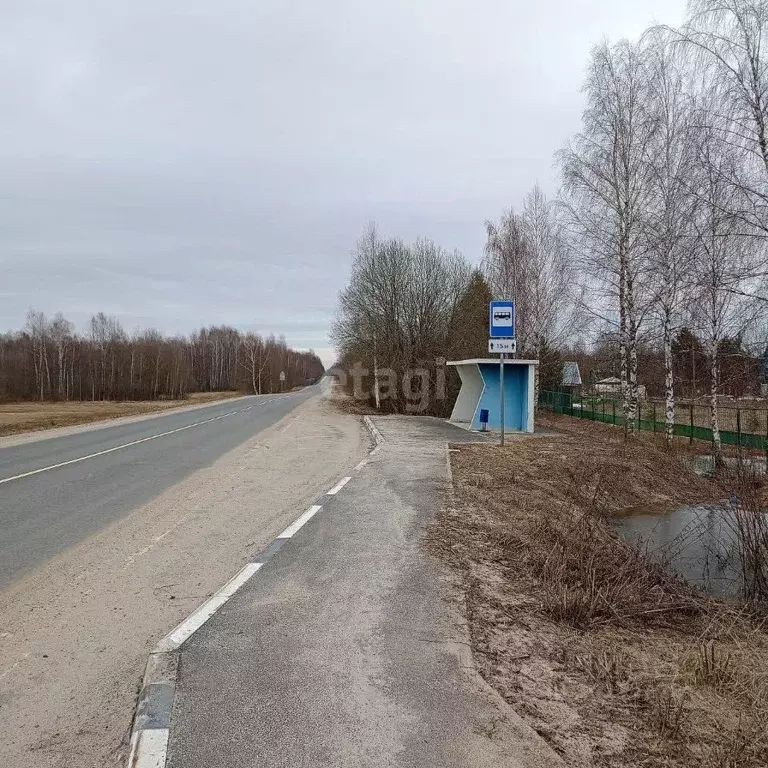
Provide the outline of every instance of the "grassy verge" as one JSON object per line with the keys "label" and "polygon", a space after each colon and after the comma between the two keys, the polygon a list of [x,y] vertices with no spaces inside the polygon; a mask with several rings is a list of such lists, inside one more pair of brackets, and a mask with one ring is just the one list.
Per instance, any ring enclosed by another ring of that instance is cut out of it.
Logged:
{"label": "grassy verge", "polygon": [[639,508],[661,510],[689,503],[716,501],[727,497],[729,481],[696,477],[679,453],[669,453],[649,438],[626,445],[615,428],[554,417],[542,420],[560,436],[517,440],[505,449],[484,445],[455,445],[451,454],[455,490],[451,501],[429,533],[429,546],[463,573],[473,649],[480,672],[572,766],[697,766],[715,768],[765,766],[768,762],[768,638],[761,608],[712,600],[612,533],[608,518]]}
{"label": "grassy verge", "polygon": [[185,400],[141,401],[124,401],[34,402],[0,403],[0,436],[9,435],[88,423],[101,420],[157,412],[188,405],[201,404],[238,396],[238,392],[193,393]]}

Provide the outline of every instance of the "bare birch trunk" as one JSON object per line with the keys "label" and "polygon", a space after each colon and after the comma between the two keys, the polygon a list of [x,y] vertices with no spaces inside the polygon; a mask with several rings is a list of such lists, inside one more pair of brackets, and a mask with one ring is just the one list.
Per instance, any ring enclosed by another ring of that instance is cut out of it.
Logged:
{"label": "bare birch trunk", "polygon": [[718,367],[717,356],[718,342],[717,338],[713,336],[710,347],[710,420],[712,435],[714,456],[716,465],[722,465],[722,450],[719,423],[718,396]]}
{"label": "bare birch trunk", "polygon": [[669,445],[673,440],[676,417],[673,369],[672,340],[671,320],[669,308],[665,308],[664,315],[663,341],[664,347],[665,381],[665,394],[666,406],[665,410],[666,440]]}
{"label": "bare birch trunk", "polygon": [[539,409],[540,375],[540,366],[541,344],[538,340],[536,346],[536,359],[540,362],[534,368],[534,407],[536,413]]}
{"label": "bare birch trunk", "polygon": [[626,301],[626,274],[623,260],[620,264],[619,295],[620,318],[619,329],[620,376],[622,399],[622,405],[625,421],[625,434],[628,427],[629,401],[627,355],[627,324]]}

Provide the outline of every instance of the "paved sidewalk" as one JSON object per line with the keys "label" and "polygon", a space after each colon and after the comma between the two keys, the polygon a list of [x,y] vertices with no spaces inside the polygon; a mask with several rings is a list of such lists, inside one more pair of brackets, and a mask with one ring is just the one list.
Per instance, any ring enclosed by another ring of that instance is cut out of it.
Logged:
{"label": "paved sidewalk", "polygon": [[472,663],[458,592],[445,568],[425,552],[421,542],[425,525],[443,501],[448,484],[446,440],[463,442],[474,438],[466,432],[430,418],[385,417],[374,420],[386,441],[338,495],[325,499],[323,509],[217,614],[184,645],[177,684],[168,763],[171,768],[328,768],[469,768],[563,766],[558,756],[477,676]]}

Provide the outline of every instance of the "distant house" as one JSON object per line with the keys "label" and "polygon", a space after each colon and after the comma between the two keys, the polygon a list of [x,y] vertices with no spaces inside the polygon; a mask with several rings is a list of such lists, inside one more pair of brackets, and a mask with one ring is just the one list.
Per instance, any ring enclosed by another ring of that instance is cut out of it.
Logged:
{"label": "distant house", "polygon": [[579,368],[577,362],[566,362],[563,364],[562,381],[562,386],[571,389],[582,386],[582,381]]}
{"label": "distant house", "polygon": [[609,377],[595,382],[594,387],[595,393],[610,395],[621,395],[621,380],[616,377]]}

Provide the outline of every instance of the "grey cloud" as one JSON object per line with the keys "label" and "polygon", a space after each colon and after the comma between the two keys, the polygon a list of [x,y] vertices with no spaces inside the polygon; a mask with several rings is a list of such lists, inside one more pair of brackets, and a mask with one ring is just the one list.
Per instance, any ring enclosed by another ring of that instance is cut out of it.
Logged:
{"label": "grey cloud", "polygon": [[384,231],[408,238],[425,235],[476,260],[482,251],[483,220],[518,202],[535,181],[555,192],[552,153],[578,126],[581,104],[579,89],[588,49],[603,36],[637,35],[654,18],[676,24],[682,15],[683,1],[648,0],[629,8],[612,0],[552,0],[548,3],[393,0],[387,3],[248,0],[110,3],[0,0],[0,266],[0,328],[19,327],[29,306],[51,312],[61,309],[80,325],[96,310],[118,314],[126,326],[153,325],[175,333],[206,323],[229,323],[266,332],[285,332],[290,344],[323,347],[336,296],[347,276],[350,250],[366,222],[375,217]]}

